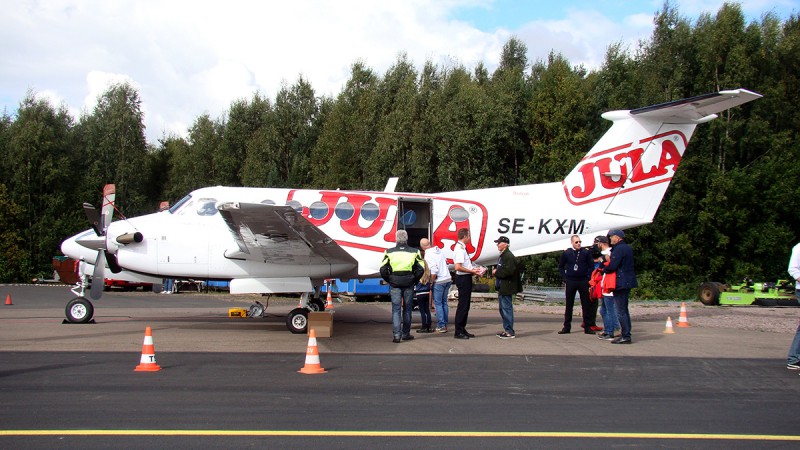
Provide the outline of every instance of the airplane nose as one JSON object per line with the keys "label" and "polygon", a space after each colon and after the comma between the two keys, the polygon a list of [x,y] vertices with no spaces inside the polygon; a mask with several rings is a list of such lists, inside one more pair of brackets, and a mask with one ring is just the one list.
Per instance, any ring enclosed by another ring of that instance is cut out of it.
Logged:
{"label": "airplane nose", "polygon": [[61,250],[63,254],[73,259],[78,260],[83,256],[87,261],[94,260],[96,254],[96,249],[92,250],[92,248],[96,243],[96,239],[91,239],[94,237],[101,239],[95,235],[94,231],[90,230],[85,231],[63,241],[61,245]]}

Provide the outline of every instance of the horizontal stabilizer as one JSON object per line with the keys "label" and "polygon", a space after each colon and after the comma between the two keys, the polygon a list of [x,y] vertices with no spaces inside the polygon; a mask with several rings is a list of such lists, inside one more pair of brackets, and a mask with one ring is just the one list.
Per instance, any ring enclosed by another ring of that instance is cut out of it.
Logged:
{"label": "horizontal stabilizer", "polygon": [[630,114],[634,116],[657,119],[666,123],[694,123],[702,120],[717,113],[762,97],[762,95],[743,89],[736,89],[711,93],[689,98],[631,110]]}

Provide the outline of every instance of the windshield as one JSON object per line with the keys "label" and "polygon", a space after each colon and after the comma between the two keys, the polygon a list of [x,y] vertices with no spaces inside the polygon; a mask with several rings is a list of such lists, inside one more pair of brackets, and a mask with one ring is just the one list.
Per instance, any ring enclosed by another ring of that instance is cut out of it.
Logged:
{"label": "windshield", "polygon": [[188,194],[171,207],[169,208],[169,212],[172,214],[176,214],[178,210],[179,210],[192,198],[191,194]]}

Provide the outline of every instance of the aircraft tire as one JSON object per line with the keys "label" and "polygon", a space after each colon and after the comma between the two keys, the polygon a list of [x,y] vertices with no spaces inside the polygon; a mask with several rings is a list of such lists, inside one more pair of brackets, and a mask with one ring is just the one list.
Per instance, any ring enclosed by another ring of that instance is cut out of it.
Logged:
{"label": "aircraft tire", "polygon": [[295,308],[288,314],[286,322],[288,330],[295,334],[299,334],[306,333],[308,324],[308,314],[309,310],[305,308]]}
{"label": "aircraft tire", "polygon": [[700,285],[698,292],[698,298],[700,302],[707,306],[713,306],[719,304],[720,292],[720,283],[712,282],[705,282]]}
{"label": "aircraft tire", "polygon": [[65,313],[67,320],[71,323],[78,323],[76,324],[88,323],[93,317],[93,305],[89,300],[83,297],[76,297],[68,302],[65,309]]}
{"label": "aircraft tire", "polygon": [[325,304],[321,299],[315,298],[313,298],[309,300],[308,304],[308,308],[310,311],[321,312],[325,310]]}

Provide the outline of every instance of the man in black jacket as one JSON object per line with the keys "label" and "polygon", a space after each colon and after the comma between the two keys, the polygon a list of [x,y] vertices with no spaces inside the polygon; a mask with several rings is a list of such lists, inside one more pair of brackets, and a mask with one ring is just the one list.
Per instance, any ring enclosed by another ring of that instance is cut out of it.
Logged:
{"label": "man in black jacket", "polygon": [[632,342],[631,337],[631,322],[628,305],[630,292],[630,289],[638,287],[638,283],[634,269],[634,257],[632,248],[624,241],[625,233],[621,230],[610,230],[609,237],[612,247],[611,258],[608,265],[604,268],[604,273],[616,273],[616,287],[613,292],[615,305],[621,329],[621,335],[613,340],[611,344],[629,344]]}
{"label": "man in black jacket", "polygon": [[572,247],[565,250],[559,261],[558,268],[565,284],[566,303],[563,328],[557,334],[567,334],[571,332],[571,325],[576,292],[579,292],[584,323],[584,333],[595,334],[592,327],[596,327],[596,320],[593,314],[589,296],[589,281],[594,265],[590,249],[581,247],[581,238],[577,235],[572,235],[571,240]]}
{"label": "man in black jacket", "polygon": [[503,322],[503,326],[504,330],[496,335],[498,337],[502,339],[511,339],[515,338],[513,309],[513,296],[521,291],[521,284],[519,268],[515,257],[509,249],[510,241],[506,236],[500,236],[495,242],[497,245],[500,255],[497,267],[493,271],[493,275],[496,279],[496,285],[498,296],[499,311]]}
{"label": "man in black jacket", "polygon": [[[396,246],[385,251],[380,270],[381,276],[391,286],[390,293],[392,305],[393,342],[399,343],[403,340],[413,340],[414,338],[410,333],[414,293],[414,287],[423,275],[424,271],[424,264],[420,252],[415,248],[408,246],[408,233],[404,230],[397,230],[396,235]],[[402,311],[402,325],[401,322],[401,309]]]}

